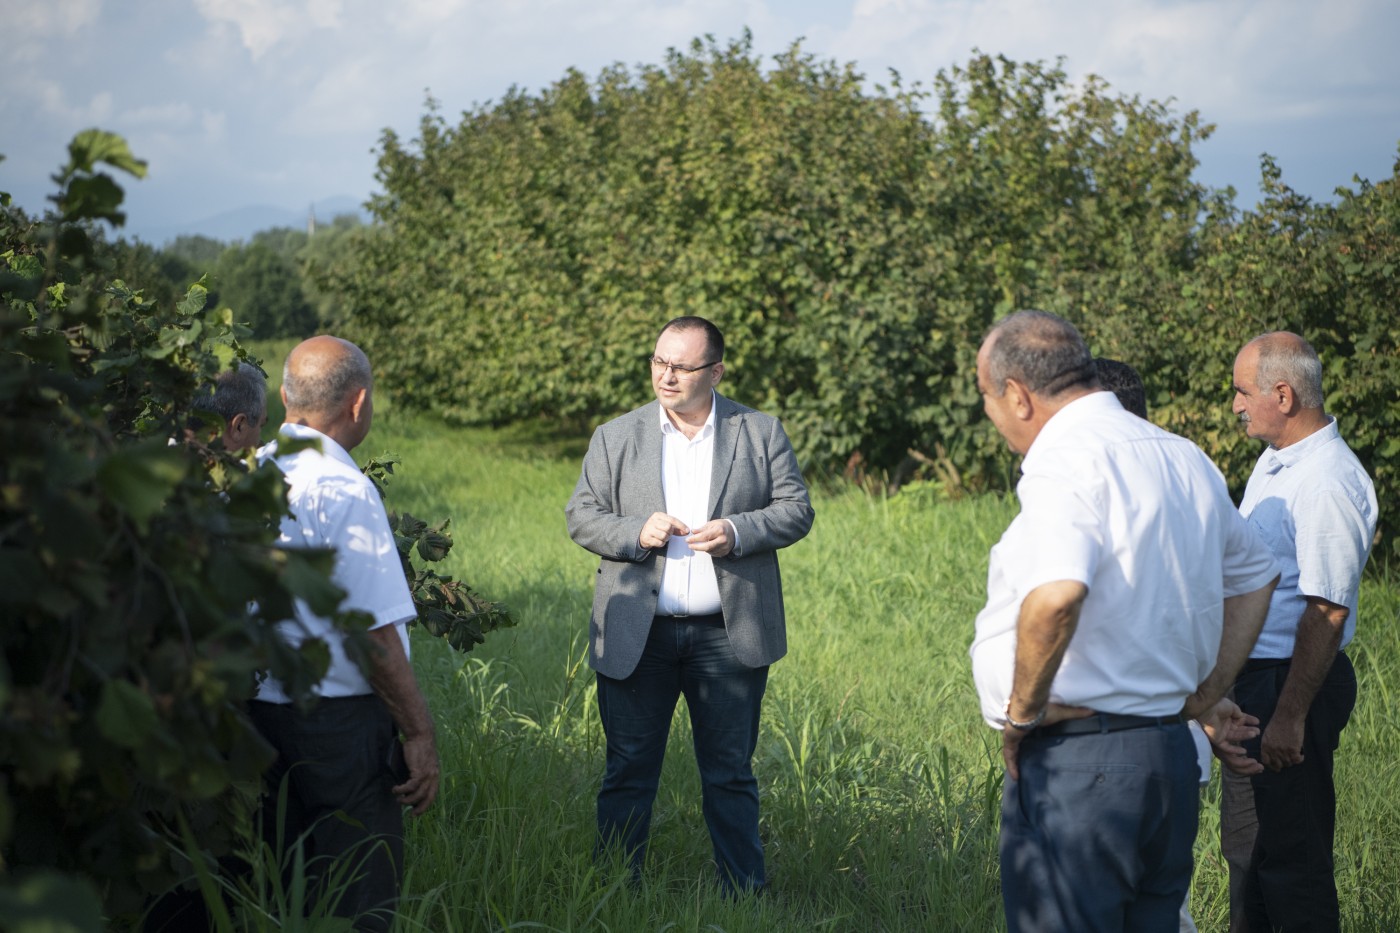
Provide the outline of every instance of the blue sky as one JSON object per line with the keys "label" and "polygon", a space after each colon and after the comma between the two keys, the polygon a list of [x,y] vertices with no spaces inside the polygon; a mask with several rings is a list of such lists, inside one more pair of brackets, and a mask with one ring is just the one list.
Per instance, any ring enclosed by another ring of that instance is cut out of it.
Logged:
{"label": "blue sky", "polygon": [[1256,200],[1260,152],[1278,157],[1287,183],[1318,199],[1357,175],[1376,181],[1393,175],[1400,138],[1400,4],[1392,0],[896,0],[391,0],[0,0],[6,35],[0,46],[0,186],[31,212],[40,209],[70,137],[93,125],[121,133],[151,168],[146,180],[127,184],[128,232],[136,235],[255,204],[294,209],[337,195],[362,200],[373,190],[374,146],[386,126],[411,139],[429,91],[448,116],[500,97],[512,84],[536,92],[573,67],[591,76],[609,64],[660,63],[666,51],[707,33],[726,41],[750,28],[757,52],[770,56],[799,39],[820,58],[852,63],[872,81],[898,70],[906,81],[929,82],[939,69],[966,62],[974,48],[1024,61],[1063,58],[1070,75],[1098,74],[1117,92],[1173,101],[1178,113],[1195,110],[1219,129],[1199,150],[1198,179],[1213,186],[1235,185],[1244,204]]}

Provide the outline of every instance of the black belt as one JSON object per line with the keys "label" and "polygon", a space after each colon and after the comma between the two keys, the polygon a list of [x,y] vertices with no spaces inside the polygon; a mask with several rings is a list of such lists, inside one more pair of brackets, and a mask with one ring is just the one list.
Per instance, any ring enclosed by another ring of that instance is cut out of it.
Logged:
{"label": "black belt", "polygon": [[654,618],[670,621],[683,621],[702,624],[723,624],[724,618],[722,612],[717,613],[682,615],[658,615]]}
{"label": "black belt", "polygon": [[1180,714],[1170,716],[1154,717],[1106,713],[1097,713],[1087,718],[1064,720],[1051,725],[1038,727],[1032,734],[1045,737],[1058,737],[1105,733],[1160,726],[1181,724],[1185,721]]}
{"label": "black belt", "polygon": [[1241,670],[1240,675],[1250,674],[1291,664],[1291,657],[1289,658],[1252,658],[1246,661]]}

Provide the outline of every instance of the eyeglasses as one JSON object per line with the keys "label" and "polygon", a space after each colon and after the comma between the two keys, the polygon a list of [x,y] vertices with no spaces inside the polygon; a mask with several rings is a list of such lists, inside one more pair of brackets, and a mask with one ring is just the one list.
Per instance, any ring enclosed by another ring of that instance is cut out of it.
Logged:
{"label": "eyeglasses", "polygon": [[663,374],[668,368],[681,376],[694,374],[717,364],[723,361],[712,361],[693,367],[684,366],[652,356],[647,359],[653,371]]}

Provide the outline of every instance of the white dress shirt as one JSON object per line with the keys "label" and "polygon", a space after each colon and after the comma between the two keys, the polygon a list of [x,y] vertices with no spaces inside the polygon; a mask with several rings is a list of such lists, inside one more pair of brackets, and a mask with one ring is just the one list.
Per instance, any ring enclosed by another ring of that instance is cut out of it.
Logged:
{"label": "white dress shirt", "polygon": [[[660,409],[660,429],[662,433],[662,482],[666,512],[682,521],[693,531],[709,521],[709,501],[714,454],[715,410],[712,393],[711,407],[705,423],[693,438],[687,438],[671,421],[664,408]],[[656,613],[665,616],[686,616],[720,613],[721,603],[712,559],[708,554],[695,551],[687,544],[685,535],[672,535],[667,543],[662,580]]]}
{"label": "white dress shirt", "polygon": [[[332,580],[348,594],[340,609],[365,611],[375,619],[371,629],[395,624],[407,656],[409,645],[404,623],[417,616],[380,495],[347,452],[331,438],[311,428],[293,424],[283,424],[278,436],[321,442],[321,450],[310,448],[280,456],[276,440],[258,451],[259,462],[272,458],[287,478],[290,514],[282,519],[278,546],[286,548],[334,548],[336,553]],[[342,634],[329,619],[314,614],[302,600],[295,601],[295,618],[279,623],[279,633],[295,648],[310,636],[324,639],[332,650],[328,672],[313,692],[328,698],[369,694],[373,690],[358,666],[345,655]],[[270,677],[261,684],[256,699],[282,704],[291,701],[280,682]]]}
{"label": "white dress shirt", "polygon": [[1173,716],[1216,664],[1223,622],[1223,599],[1264,587],[1278,571],[1268,551],[1235,509],[1219,471],[1197,446],[1123,410],[1111,392],[1094,392],[1067,404],[1045,424],[1025,458],[1017,493],[1022,508],[990,555],[987,604],[977,617],[975,638],[970,649],[983,715],[989,725],[1000,728],[1012,686],[1018,616],[1024,597],[1041,584],[1071,579],[1089,587],[1076,629],[1051,688],[1051,700],[1110,713]]}

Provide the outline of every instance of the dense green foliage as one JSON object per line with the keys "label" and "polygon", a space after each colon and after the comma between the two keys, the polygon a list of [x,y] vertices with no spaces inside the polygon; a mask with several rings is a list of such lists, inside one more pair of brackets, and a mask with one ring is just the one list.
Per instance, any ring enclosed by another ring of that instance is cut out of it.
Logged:
{"label": "dense green foliage", "polygon": [[204,286],[196,284],[175,307],[156,305],[112,275],[115,261],[84,226],[99,220],[120,221],[121,190],[100,165],[142,175],[144,168],[118,137],[92,130],[73,140],[50,221],[38,224],[6,204],[0,226],[0,343],[6,377],[0,383],[0,444],[5,451],[0,503],[0,594],[5,618],[0,643],[0,880],[6,898],[48,900],[35,908],[68,915],[97,907],[74,890],[91,883],[110,924],[129,922],[148,897],[189,874],[180,829],[195,833],[206,859],[228,854],[247,823],[258,779],[271,754],[242,711],[259,670],[272,670],[302,692],[324,671],[329,652],[322,643],[296,654],[275,637],[271,621],[289,616],[294,596],[330,612],[341,596],[328,579],[330,552],[276,550],[277,521],[287,508],[281,473],[272,467],[253,469],[205,440],[210,433],[197,428],[185,443],[194,392],[221,368],[246,357],[228,310],[205,312]]}
{"label": "dense green foliage", "polygon": [[1384,449],[1397,432],[1396,259],[1400,186],[1392,179],[1347,195],[1338,205],[1315,205],[1291,193],[1266,162],[1267,199],[1254,211],[1238,210],[1231,191],[1212,192],[1193,181],[1194,148],[1212,129],[1164,104],[1116,95],[1099,79],[1072,86],[1062,68],[982,56],[938,74],[930,90],[893,81],[872,91],[859,74],[792,49],[765,68],[744,39],[723,47],[700,41],[657,66],[606,69],[593,81],[574,71],[536,96],[516,90],[449,125],[432,102],[411,144],[384,133],[373,210],[379,220],[326,281],[340,297],[346,329],[370,349],[400,399],[465,424],[498,424],[536,417],[581,427],[646,399],[645,359],[660,321],[689,312],[715,319],[729,338],[727,393],[781,415],[809,468],[881,472],[899,482],[919,461],[971,488],[1005,487],[1011,470],[1003,445],[978,415],[972,363],[980,335],[995,318],[1023,306],[1051,309],[1081,324],[1097,352],[1133,363],[1147,375],[1161,421],[1201,442],[1239,486],[1252,452],[1230,416],[1229,369],[1238,346],[1264,329],[1294,328],[1315,341],[1327,360],[1332,406],[1388,499],[1400,490]]}
{"label": "dense green foliage", "polygon": [[[245,714],[259,671],[271,671],[302,701],[325,670],[330,651],[322,639],[309,639],[294,652],[275,633],[274,622],[291,617],[294,597],[348,626],[350,655],[363,662],[370,643],[356,630],[369,620],[361,614],[335,612],[343,594],[328,578],[333,552],[274,548],[287,499],[281,470],[234,457],[216,439],[223,428],[193,415],[191,402],[220,369],[249,358],[227,306],[210,312],[202,279],[172,305],[151,300],[120,277],[134,269],[154,276],[155,254],[96,235],[98,221],[120,222],[121,190],[102,165],[141,176],[145,168],[114,135],[91,129],[74,139],[49,219],[35,222],[0,195],[0,441],[5,453],[0,481],[0,756],[0,928],[29,931],[62,917],[82,930],[127,928],[154,896],[247,846],[259,779],[272,754]],[[402,565],[425,629],[467,652],[498,626],[514,624],[507,609],[430,567],[447,557],[454,543],[446,520],[433,525],[390,511]],[[394,464],[377,460],[365,469],[381,484]]]}

